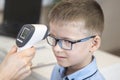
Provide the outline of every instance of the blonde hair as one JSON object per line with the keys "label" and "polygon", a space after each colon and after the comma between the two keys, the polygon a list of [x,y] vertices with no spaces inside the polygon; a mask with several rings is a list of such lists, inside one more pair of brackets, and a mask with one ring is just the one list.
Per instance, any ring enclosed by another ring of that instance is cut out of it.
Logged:
{"label": "blonde hair", "polygon": [[77,23],[82,20],[86,21],[85,22],[85,28],[89,33],[89,34],[93,35],[91,34],[96,34],[96,33],[101,36],[104,28],[104,17],[103,12],[99,4],[94,0],[61,0],[60,2],[56,4],[50,12],[48,16],[50,22],[56,22],[54,23],[64,22],[68,22],[66,23],[70,24],[68,23],[73,21]]}

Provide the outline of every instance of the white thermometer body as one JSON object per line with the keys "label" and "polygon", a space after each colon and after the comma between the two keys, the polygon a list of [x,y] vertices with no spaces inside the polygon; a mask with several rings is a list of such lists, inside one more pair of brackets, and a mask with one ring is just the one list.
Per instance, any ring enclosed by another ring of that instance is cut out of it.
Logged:
{"label": "white thermometer body", "polygon": [[34,44],[46,38],[48,33],[48,29],[45,25],[39,24],[40,25],[36,24],[27,24],[23,26],[18,34],[16,41],[16,43],[19,49],[18,50],[18,51],[28,48],[32,47]]}

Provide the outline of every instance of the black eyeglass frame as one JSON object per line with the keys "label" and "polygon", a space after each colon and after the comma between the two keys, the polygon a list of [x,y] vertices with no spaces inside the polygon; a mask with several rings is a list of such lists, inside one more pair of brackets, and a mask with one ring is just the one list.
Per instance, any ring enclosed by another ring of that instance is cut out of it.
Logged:
{"label": "black eyeglass frame", "polygon": [[[58,39],[54,37],[49,34],[48,36],[54,38],[56,42],[55,43],[54,45],[50,44],[48,38],[46,38],[49,45],[53,46],[57,46],[56,45],[59,41],[61,44],[61,45],[59,44],[60,47],[65,50],[72,50],[73,43],[74,44],[80,42],[84,42],[92,38],[95,38],[97,36],[93,35],[95,36],[90,36],[79,40],[73,41],[63,39]],[[71,44],[71,48],[70,49],[66,49],[62,47],[62,41],[63,40],[67,41]]]}

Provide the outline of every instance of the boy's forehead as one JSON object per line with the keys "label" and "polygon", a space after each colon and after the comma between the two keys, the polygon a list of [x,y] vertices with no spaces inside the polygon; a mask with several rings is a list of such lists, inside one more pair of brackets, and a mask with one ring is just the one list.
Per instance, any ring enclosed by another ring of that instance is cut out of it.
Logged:
{"label": "boy's forehead", "polygon": [[64,27],[72,28],[71,27],[82,29],[84,29],[86,25],[85,22],[85,20],[80,20],[76,21],[78,20],[71,21],[67,20],[69,21],[61,21],[57,20],[59,21],[54,21],[50,22],[50,28],[53,27],[61,27],[59,28]]}
{"label": "boy's forehead", "polygon": [[64,28],[69,29],[77,29],[79,32],[83,32],[83,30],[87,31],[85,27],[86,25],[85,20],[77,20],[75,21],[56,21],[50,22],[49,26],[50,30],[53,29],[64,29],[62,28],[66,29]]}
{"label": "boy's forehead", "polygon": [[58,22],[60,23],[56,22],[50,22],[50,33],[54,35],[58,35],[56,36],[61,35],[67,36],[71,35],[69,36],[81,35],[87,32],[86,31],[84,28],[85,28],[85,22],[81,21],[78,22],[80,23],[74,22]]}

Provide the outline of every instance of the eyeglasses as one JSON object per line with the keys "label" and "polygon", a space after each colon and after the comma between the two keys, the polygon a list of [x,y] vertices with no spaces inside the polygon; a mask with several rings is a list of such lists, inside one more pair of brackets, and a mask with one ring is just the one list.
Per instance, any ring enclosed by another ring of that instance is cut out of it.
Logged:
{"label": "eyeglasses", "polygon": [[79,40],[73,41],[61,39],[58,39],[50,35],[48,35],[47,40],[48,44],[52,46],[56,46],[57,43],[62,49],[67,50],[72,50],[73,43],[74,44],[80,42],[84,42],[90,39],[95,37],[96,36],[92,36],[84,38]]}

